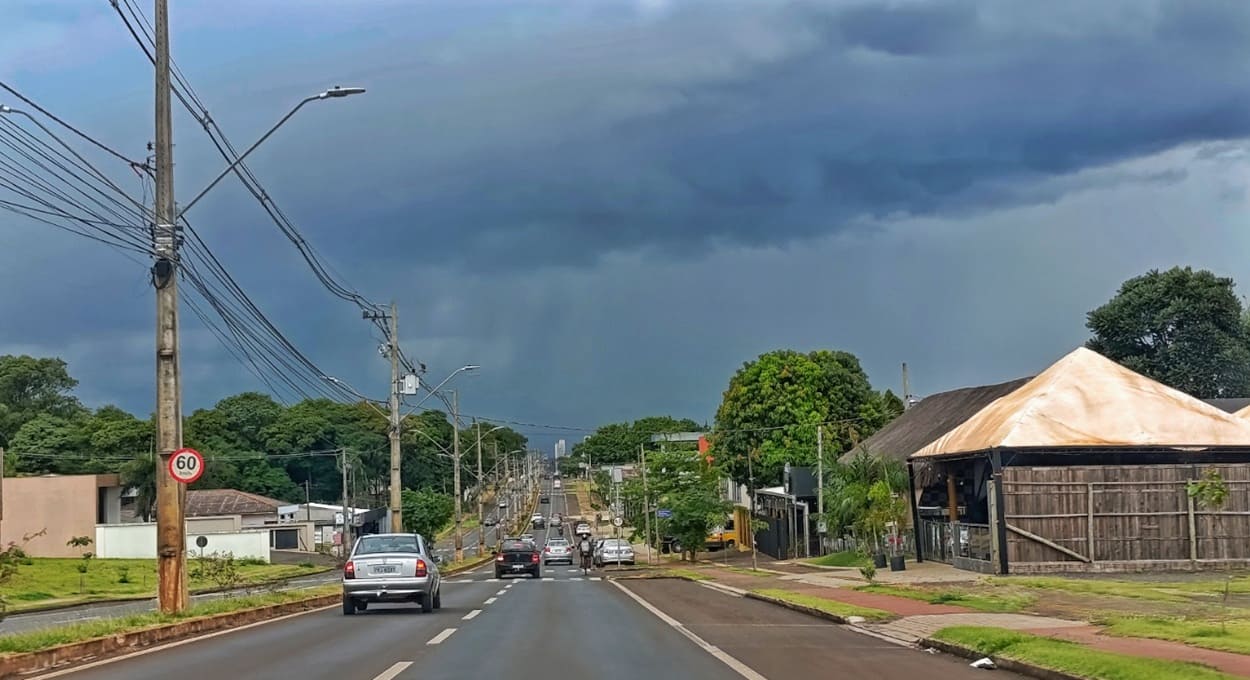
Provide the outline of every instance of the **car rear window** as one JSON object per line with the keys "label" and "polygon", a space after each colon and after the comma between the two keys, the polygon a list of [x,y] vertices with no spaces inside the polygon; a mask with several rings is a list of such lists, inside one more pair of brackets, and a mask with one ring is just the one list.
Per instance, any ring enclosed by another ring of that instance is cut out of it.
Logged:
{"label": "car rear window", "polygon": [[420,553],[418,542],[416,536],[367,536],[362,538],[356,550],[356,554],[403,553]]}
{"label": "car rear window", "polygon": [[532,542],[520,540],[505,540],[502,544],[502,549],[505,551],[526,551],[533,550],[534,546]]}

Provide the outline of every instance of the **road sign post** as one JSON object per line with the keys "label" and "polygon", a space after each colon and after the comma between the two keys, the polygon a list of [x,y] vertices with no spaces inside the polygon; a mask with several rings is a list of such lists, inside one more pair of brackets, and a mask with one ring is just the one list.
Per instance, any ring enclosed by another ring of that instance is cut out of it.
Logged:
{"label": "road sign post", "polygon": [[188,448],[182,448],[172,453],[169,458],[168,468],[170,476],[177,482],[188,485],[198,480],[204,472],[204,458],[198,451]]}

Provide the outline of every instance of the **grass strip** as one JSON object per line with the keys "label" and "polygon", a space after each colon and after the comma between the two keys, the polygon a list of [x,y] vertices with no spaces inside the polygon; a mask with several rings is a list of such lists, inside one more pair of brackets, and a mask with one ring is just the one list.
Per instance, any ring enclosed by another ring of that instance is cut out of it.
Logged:
{"label": "grass strip", "polygon": [[964,607],[979,611],[995,613],[1011,613],[1018,612],[1034,603],[1036,598],[1028,595],[1009,595],[969,593],[957,590],[946,590],[936,591],[904,586],[877,584],[857,587],[857,591],[877,594],[888,595],[922,601],[936,605],[945,604]]}
{"label": "grass strip", "polygon": [[1105,626],[1104,633],[1124,637],[1138,637],[1172,641],[1208,649],[1250,655],[1250,622],[1244,619],[1232,620],[1223,623],[1206,620],[1177,617],[1110,617],[1099,622]]}
{"label": "grass strip", "polygon": [[194,604],[180,615],[168,615],[157,612],[149,612],[113,618],[100,619],[7,635],[0,637],[0,655],[35,652],[57,646],[143,630],[149,628],[227,613],[298,601],[340,592],[340,585],[334,585],[289,591],[282,591],[248,596],[220,598]]}
{"label": "grass strip", "polygon": [[832,553],[820,557],[804,560],[806,563],[818,566],[839,567],[853,567],[857,568],[869,565],[872,562],[866,557],[860,553],[855,551],[846,551],[842,552]]}
{"label": "grass strip", "polygon": [[780,589],[758,589],[752,591],[756,594],[819,610],[831,614],[842,617],[858,616],[871,621],[879,621],[893,618],[892,614],[883,610],[858,606],[816,596]]}
{"label": "grass strip", "polygon": [[932,636],[937,640],[966,647],[986,656],[1008,659],[1093,680],[1161,680],[1167,678],[1183,678],[1187,680],[1230,680],[1234,677],[1196,663],[1153,659],[1095,650],[1077,643],[996,628],[960,626],[942,629]]}

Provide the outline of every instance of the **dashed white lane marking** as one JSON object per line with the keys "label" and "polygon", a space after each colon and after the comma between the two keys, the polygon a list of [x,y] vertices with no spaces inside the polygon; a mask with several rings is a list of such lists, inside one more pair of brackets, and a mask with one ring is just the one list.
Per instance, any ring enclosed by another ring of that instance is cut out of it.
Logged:
{"label": "dashed white lane marking", "polygon": [[446,628],[433,638],[428,641],[426,645],[435,645],[440,644],[456,632],[457,628]]}
{"label": "dashed white lane marking", "polygon": [[580,577],[572,577],[567,580],[571,581],[580,581],[583,579]]}
{"label": "dashed white lane marking", "polygon": [[618,582],[612,581],[611,583],[651,613],[664,622],[677,630],[705,651],[725,664],[743,678],[750,680],[766,680],[768,679],[726,652],[704,640],[696,634],[689,630],[682,624],[648,602]]}
{"label": "dashed white lane marking", "polygon": [[476,609],[470,612],[461,618],[464,620],[471,620],[480,614],[482,610]]}
{"label": "dashed white lane marking", "polygon": [[501,589],[494,594],[497,596],[501,596],[506,594],[507,590],[505,589]]}
{"label": "dashed white lane marking", "polygon": [[516,584],[514,583],[510,583],[504,587],[506,588],[504,589],[509,589],[513,587]]}
{"label": "dashed white lane marking", "polygon": [[544,577],[543,576],[542,581],[547,582],[556,580],[552,577]]}
{"label": "dashed white lane marking", "polygon": [[487,599],[484,602],[485,605],[493,604],[496,600],[495,596]]}
{"label": "dashed white lane marking", "polygon": [[501,580],[497,578],[489,578],[491,579],[487,579],[486,582],[498,582]]}
{"label": "dashed white lane marking", "polygon": [[469,583],[475,582],[471,579],[456,579],[454,580],[444,580],[443,583],[446,584]]}
{"label": "dashed white lane marking", "polygon": [[412,662],[397,662],[385,671],[374,678],[374,680],[392,680],[405,670],[412,665]]}
{"label": "dashed white lane marking", "polygon": [[579,569],[575,569],[571,568],[567,570],[566,569],[566,573],[571,573],[569,574],[577,573],[581,570]]}

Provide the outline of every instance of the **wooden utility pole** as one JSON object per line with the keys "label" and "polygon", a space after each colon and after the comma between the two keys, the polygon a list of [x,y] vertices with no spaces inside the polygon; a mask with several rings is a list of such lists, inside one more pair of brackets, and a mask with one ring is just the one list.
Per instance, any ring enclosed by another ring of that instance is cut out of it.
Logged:
{"label": "wooden utility pole", "polygon": [[455,497],[454,504],[454,522],[455,526],[454,559],[458,562],[462,561],[464,557],[463,547],[461,481],[460,466],[459,410],[458,405],[458,391],[452,391],[453,457],[453,485]]}
{"label": "wooden utility pole", "polygon": [[154,264],[152,268],[152,280],[156,289],[156,435],[158,454],[156,464],[156,498],[159,607],[162,613],[178,613],[190,606],[185,557],[185,486],[174,480],[168,469],[171,454],[182,447],[182,434],[177,281],[178,241],[173,176],[168,0],[155,0],[154,22],[155,64],[155,222],[153,226]]}
{"label": "wooden utility pole", "polygon": [[[818,529],[823,527],[827,530],[824,506],[824,485],[823,462],[823,424],[819,424],[817,431],[817,493],[818,515],[819,519]],[[825,531],[818,531],[819,539],[819,547],[818,554],[824,555],[824,545]]]}
{"label": "wooden utility pole", "polygon": [[643,496],[644,535],[647,548],[647,560],[648,564],[652,564],[651,528],[650,530],[650,503],[647,480],[647,468],[645,452],[645,445],[640,443],[640,455],[642,470]]}
{"label": "wooden utility pole", "polygon": [[393,532],[402,532],[404,529],[402,513],[401,440],[401,426],[399,400],[399,388],[400,348],[399,343],[396,304],[391,302],[389,318],[390,328],[390,338],[389,349],[391,365],[391,382],[389,396],[390,420],[389,434],[390,456],[390,506]]}

